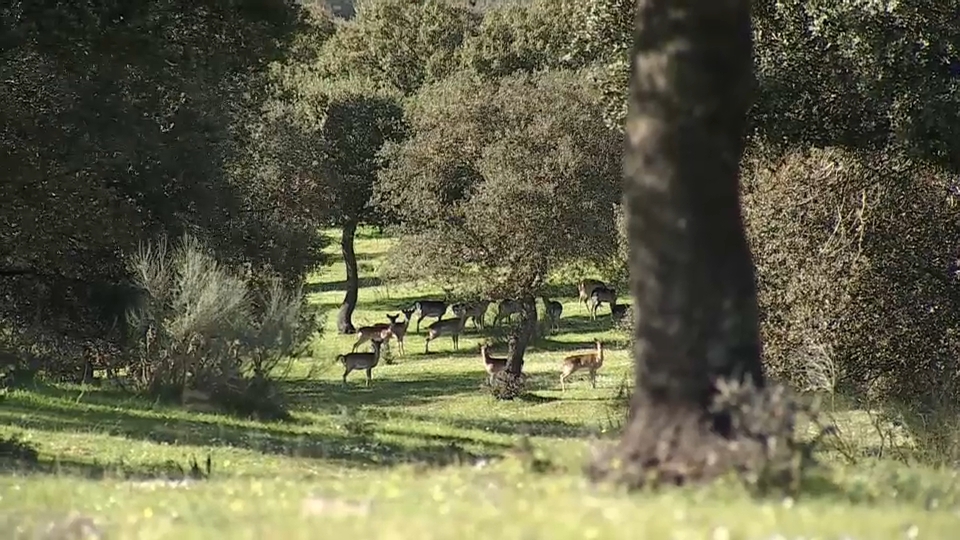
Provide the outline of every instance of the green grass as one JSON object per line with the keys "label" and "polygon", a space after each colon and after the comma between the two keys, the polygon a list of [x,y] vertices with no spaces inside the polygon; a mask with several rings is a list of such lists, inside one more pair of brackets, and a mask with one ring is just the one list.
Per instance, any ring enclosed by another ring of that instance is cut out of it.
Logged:
{"label": "green grass", "polygon": [[[612,346],[596,390],[581,376],[561,395],[557,368],[565,351],[586,347],[595,336],[614,344],[620,339],[604,316],[592,323],[572,297],[564,299],[563,330],[529,352],[526,364],[536,401],[497,402],[479,389],[485,378],[477,349],[480,338],[472,329],[455,355],[449,338],[438,339],[431,355],[423,355],[423,334],[407,337],[407,356],[375,369],[372,387],[365,388],[358,372],[344,388],[334,356],[351,348],[353,337],[335,335],[331,310],[327,331],[313,358],[297,360],[284,382],[293,404],[295,422],[269,424],[185,411],[94,388],[65,385],[45,386],[9,392],[0,404],[0,437],[16,435],[40,450],[41,464],[31,469],[12,469],[0,477],[0,538],[15,538],[18,527],[25,537],[77,515],[90,517],[112,538],[418,538],[562,538],[775,538],[903,538],[908,527],[917,526],[920,538],[949,538],[960,525],[960,500],[954,472],[919,468],[867,457],[883,444],[865,411],[842,411],[835,418],[858,459],[854,466],[830,452],[829,478],[812,486],[798,501],[751,498],[740,486],[722,482],[706,488],[629,495],[586,483],[580,471],[594,438],[608,439],[617,413],[610,405],[631,367],[626,351]],[[421,296],[441,297],[440,292],[378,282],[377,270],[390,241],[366,234],[357,243],[364,281],[356,323],[374,323]],[[334,263],[312,283],[312,300],[333,311],[342,299],[343,265]],[[210,455],[212,477],[189,484],[162,484],[148,479],[168,475]],[[554,468],[542,473],[520,441],[529,439],[535,455],[548,456]]]}

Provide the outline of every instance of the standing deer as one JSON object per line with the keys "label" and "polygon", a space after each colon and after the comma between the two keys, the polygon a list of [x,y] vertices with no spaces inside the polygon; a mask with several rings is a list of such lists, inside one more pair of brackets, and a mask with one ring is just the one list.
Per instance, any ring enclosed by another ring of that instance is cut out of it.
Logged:
{"label": "standing deer", "polygon": [[429,342],[439,337],[447,335],[452,338],[455,351],[459,350],[459,338],[464,328],[466,321],[466,315],[464,312],[461,316],[455,319],[439,320],[431,324],[428,328],[428,333],[425,344],[425,354],[429,354]]}
{"label": "standing deer", "polygon": [[477,300],[479,301],[460,303],[452,305],[451,309],[455,316],[459,317],[462,312],[466,312],[467,318],[472,319],[475,328],[479,330],[485,327],[484,319],[490,304],[490,300]]}
{"label": "standing deer", "polygon": [[492,387],[495,374],[505,370],[508,360],[505,358],[499,358],[491,356],[488,351],[488,347],[486,344],[482,344],[480,348],[481,356],[484,362],[485,369],[488,374],[488,382]]}
{"label": "standing deer", "polygon": [[347,377],[349,373],[355,370],[364,370],[366,375],[366,386],[370,385],[372,378],[372,371],[379,363],[383,341],[376,338],[371,338],[372,352],[354,352],[338,355],[337,360],[343,364],[345,369],[343,376],[343,384],[347,385]]}
{"label": "standing deer", "polygon": [[405,354],[404,347],[404,339],[412,317],[412,315],[416,309],[415,307],[410,307],[401,310],[405,317],[404,321],[400,323],[392,322],[390,326],[391,335],[395,336],[398,344],[398,350],[401,356]]}
{"label": "standing deer", "polygon": [[599,307],[605,302],[611,306],[611,312],[617,301],[616,289],[605,287],[599,287],[594,289],[591,294],[589,308],[592,321],[596,319],[596,313]]}
{"label": "standing deer", "polygon": [[395,324],[399,314],[395,315],[387,314],[387,318],[391,321],[388,323],[379,323],[372,325],[359,328],[356,334],[357,340],[351,349],[354,353],[360,345],[369,340],[378,339],[386,343],[393,335],[392,329]]}
{"label": "standing deer", "polygon": [[606,286],[604,282],[592,279],[582,279],[578,285],[579,297],[578,303],[586,306],[593,292],[597,288],[605,288]]}
{"label": "standing deer", "polygon": [[522,312],[522,306],[521,302],[514,300],[508,300],[510,299],[499,302],[496,315],[494,319],[494,326],[496,326],[504,319],[508,319],[511,315]]}
{"label": "standing deer", "polygon": [[599,339],[595,339],[596,351],[594,352],[577,354],[568,356],[563,360],[561,370],[560,381],[562,391],[565,391],[565,380],[574,373],[580,370],[588,370],[590,375],[591,384],[593,388],[596,388],[596,372],[602,367],[604,359],[604,353],[602,343]]}
{"label": "standing deer", "polygon": [[542,299],[544,303],[547,319],[552,329],[559,330],[559,321],[561,317],[563,309],[563,306],[560,302],[552,300],[545,296]]}
{"label": "standing deer", "polygon": [[419,313],[416,328],[416,333],[419,333],[421,321],[425,318],[437,318],[438,322],[446,312],[448,305],[445,301],[425,300],[415,302],[414,307]]}

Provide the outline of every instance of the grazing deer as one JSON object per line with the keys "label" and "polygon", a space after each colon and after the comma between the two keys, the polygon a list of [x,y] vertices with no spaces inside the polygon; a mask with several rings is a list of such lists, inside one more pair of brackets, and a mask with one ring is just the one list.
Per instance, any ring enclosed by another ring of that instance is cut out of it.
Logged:
{"label": "grazing deer", "polygon": [[490,304],[490,300],[477,300],[479,301],[454,304],[451,309],[455,316],[459,317],[462,312],[466,312],[467,319],[472,319],[475,328],[479,330],[485,327],[484,319]]}
{"label": "grazing deer", "polygon": [[578,285],[579,297],[578,304],[582,304],[583,306],[587,306],[587,303],[595,289],[600,288],[605,288],[606,286],[604,282],[592,279],[582,279]]}
{"label": "grazing deer", "polygon": [[466,321],[466,315],[464,312],[461,316],[455,319],[439,320],[431,324],[428,328],[428,334],[426,338],[425,349],[425,354],[429,354],[429,342],[439,337],[447,335],[451,337],[454,345],[454,350],[459,350],[459,339],[460,335],[463,331]]}
{"label": "grazing deer", "polygon": [[410,307],[401,310],[405,317],[404,321],[400,323],[392,322],[390,326],[391,334],[397,339],[399,355],[404,355],[404,340],[409,324],[416,309],[415,307]]}
{"label": "grazing deer", "polygon": [[388,323],[381,323],[359,328],[356,333],[357,339],[352,348],[352,352],[356,352],[357,348],[366,341],[371,340],[375,338],[386,343],[393,335],[392,330],[400,314],[394,315],[387,314],[387,318],[391,321]]}
{"label": "grazing deer", "polygon": [[594,289],[591,294],[589,308],[592,321],[596,319],[596,313],[599,307],[605,302],[611,305],[611,314],[612,312],[612,308],[617,302],[617,295],[615,289],[606,287],[599,287]]}
{"label": "grazing deer", "polygon": [[522,306],[521,302],[514,300],[504,300],[498,303],[497,312],[494,321],[494,326],[496,326],[504,319],[508,319],[511,315],[522,312]]}
{"label": "grazing deer", "polygon": [[488,351],[488,347],[486,344],[482,344],[480,348],[481,356],[484,362],[485,369],[488,374],[488,382],[492,387],[494,376],[497,373],[505,370],[507,365],[508,359],[504,358],[491,357]]}
{"label": "grazing deer", "polygon": [[370,385],[372,378],[372,371],[379,363],[383,341],[377,338],[371,338],[372,352],[354,352],[338,355],[337,360],[343,364],[345,369],[343,376],[343,384],[347,384],[347,377],[349,373],[355,370],[364,370],[366,375],[366,386]]}
{"label": "grazing deer", "polygon": [[574,373],[580,370],[588,370],[590,375],[591,384],[593,388],[596,388],[596,372],[602,367],[604,359],[604,355],[602,343],[599,339],[595,339],[596,351],[594,352],[577,354],[568,356],[563,359],[560,378],[561,388],[565,392],[565,380]]}
{"label": "grazing deer", "polygon": [[563,307],[560,302],[552,300],[545,296],[542,299],[544,303],[546,315],[552,329],[559,330],[559,321],[562,315]]}
{"label": "grazing deer", "polygon": [[437,318],[438,322],[446,312],[448,305],[445,301],[425,300],[415,302],[414,307],[419,313],[416,328],[416,333],[419,333],[421,321],[425,318]]}

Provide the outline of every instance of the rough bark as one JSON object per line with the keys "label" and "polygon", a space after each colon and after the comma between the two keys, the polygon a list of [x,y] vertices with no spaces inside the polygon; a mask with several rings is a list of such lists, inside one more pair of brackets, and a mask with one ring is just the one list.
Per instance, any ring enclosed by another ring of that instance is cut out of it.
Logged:
{"label": "rough bark", "polygon": [[346,269],[346,290],[344,299],[340,307],[337,318],[338,331],[342,334],[354,334],[356,330],[352,322],[352,316],[358,303],[359,278],[358,267],[354,244],[356,231],[358,225],[356,221],[349,221],[344,224],[342,231],[341,246],[342,254]]}
{"label": "rough bark", "polygon": [[753,88],[750,0],[639,0],[634,38],[624,168],[630,255],[631,290],[634,299],[636,384],[628,426],[613,459],[603,457],[593,469],[594,476],[616,476],[618,480],[638,486],[651,474],[677,482],[710,477],[737,466],[736,451],[728,442],[737,439],[728,414],[712,413],[708,410],[717,393],[716,381],[751,379],[756,385],[763,385],[754,267],[745,234],[739,199],[739,164],[743,152],[747,115]]}
{"label": "rough bark", "polygon": [[522,374],[523,360],[526,349],[536,334],[538,320],[535,297],[531,295],[524,295],[520,300],[522,306],[521,319],[519,324],[511,334],[508,352],[508,363],[505,371],[514,375]]}

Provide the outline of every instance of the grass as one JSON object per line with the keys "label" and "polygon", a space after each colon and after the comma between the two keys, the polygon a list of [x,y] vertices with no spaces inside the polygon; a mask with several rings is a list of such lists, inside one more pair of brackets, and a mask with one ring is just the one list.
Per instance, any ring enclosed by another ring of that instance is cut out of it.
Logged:
{"label": "grass", "polygon": [[[800,500],[754,499],[735,483],[718,483],[707,488],[626,495],[608,487],[587,485],[580,471],[594,439],[610,439],[614,397],[631,369],[626,351],[612,346],[595,390],[580,376],[563,395],[558,388],[558,363],[567,350],[589,347],[594,336],[614,344],[620,339],[604,316],[593,323],[572,297],[564,299],[563,330],[531,350],[526,366],[537,400],[498,402],[479,390],[485,379],[477,348],[481,337],[471,330],[454,355],[450,339],[439,338],[430,356],[423,355],[423,334],[407,337],[407,356],[375,369],[372,387],[364,388],[359,372],[343,387],[334,357],[351,346],[354,338],[327,331],[313,358],[295,361],[285,381],[296,417],[290,424],[267,424],[172,408],[103,389],[66,385],[45,385],[9,392],[0,403],[0,438],[14,436],[40,450],[39,464],[9,465],[0,478],[0,538],[30,537],[54,524],[65,528],[52,538],[68,538],[67,525],[79,528],[85,516],[110,538],[368,538],[730,538],[900,538],[917,531],[920,538],[950,538],[960,524],[960,501],[955,472],[915,467],[873,458],[881,441],[866,411],[838,410],[836,419],[855,463],[828,452],[829,478],[810,486]],[[366,234],[357,241],[364,284],[355,323],[374,323],[415,299],[441,293],[377,280],[377,270],[390,241]],[[328,327],[333,328],[333,311],[342,299],[343,264],[334,264],[318,276],[309,293],[314,301],[331,310]],[[203,481],[159,482],[156,478],[181,477],[194,459],[202,463],[210,456],[212,475]]]}

